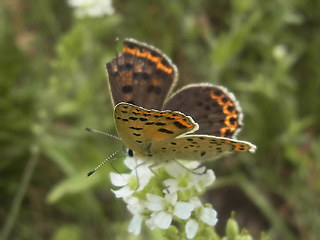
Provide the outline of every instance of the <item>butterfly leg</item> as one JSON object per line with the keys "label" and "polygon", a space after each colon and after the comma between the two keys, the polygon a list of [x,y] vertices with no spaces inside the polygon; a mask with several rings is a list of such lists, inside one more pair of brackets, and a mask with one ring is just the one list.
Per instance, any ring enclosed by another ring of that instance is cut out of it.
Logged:
{"label": "butterfly leg", "polygon": [[143,165],[145,163],[143,162],[139,164],[138,163],[136,159],[135,157],[136,167],[134,168],[137,180],[137,186],[135,190],[136,192],[140,186],[140,182],[138,173],[137,168]]}
{"label": "butterfly leg", "polygon": [[197,169],[201,169],[203,167],[200,165],[197,167],[193,169],[192,170],[188,168],[180,162],[176,160],[173,161],[175,162],[179,165],[184,168],[191,173],[197,175],[201,175],[205,173],[201,172],[196,172]]}

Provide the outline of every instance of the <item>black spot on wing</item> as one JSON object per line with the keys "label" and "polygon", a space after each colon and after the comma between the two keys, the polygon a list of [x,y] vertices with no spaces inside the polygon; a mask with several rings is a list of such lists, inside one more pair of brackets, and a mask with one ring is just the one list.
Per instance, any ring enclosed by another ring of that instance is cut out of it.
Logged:
{"label": "black spot on wing", "polygon": [[169,129],[161,128],[157,130],[160,132],[161,132],[169,134],[173,134],[173,131],[167,130]]}
{"label": "black spot on wing", "polygon": [[230,136],[231,132],[230,129],[226,129],[225,135],[228,136]]}
{"label": "black spot on wing", "polygon": [[180,129],[183,129],[188,128],[186,126],[177,121],[176,122],[175,120],[174,125]]}
{"label": "black spot on wing", "polygon": [[215,89],[214,91],[214,95],[217,96],[221,96],[223,92],[219,89]]}
{"label": "black spot on wing", "polygon": [[234,106],[228,106],[227,108],[229,112],[232,112],[234,110]]}
{"label": "black spot on wing", "polygon": [[237,119],[233,117],[229,119],[229,120],[232,126],[233,125],[234,125]]}
{"label": "black spot on wing", "polygon": [[134,92],[133,91],[133,86],[131,85],[126,85],[122,87],[122,92],[126,94]]}
{"label": "black spot on wing", "polygon": [[171,120],[176,119],[173,117],[167,116],[166,119]]}
{"label": "black spot on wing", "polygon": [[143,128],[130,127],[129,126],[130,129],[137,130],[142,130]]}
{"label": "black spot on wing", "polygon": [[118,71],[121,72],[131,72],[133,69],[133,64],[129,63],[124,63],[126,64],[118,65]]}
{"label": "black spot on wing", "polygon": [[134,72],[133,75],[133,79],[140,80],[146,80],[146,81],[150,80],[151,77],[150,74],[143,72]]}
{"label": "black spot on wing", "polygon": [[223,97],[222,100],[222,102],[226,103],[228,100],[228,98],[227,97]]}

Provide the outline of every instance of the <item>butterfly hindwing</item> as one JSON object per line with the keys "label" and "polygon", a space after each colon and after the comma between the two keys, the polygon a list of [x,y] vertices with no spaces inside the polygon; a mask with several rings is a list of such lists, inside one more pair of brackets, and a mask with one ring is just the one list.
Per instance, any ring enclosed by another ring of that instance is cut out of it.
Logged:
{"label": "butterfly hindwing", "polygon": [[165,141],[160,142],[152,145],[150,151],[156,161],[160,161],[163,159],[171,160],[175,159],[205,161],[213,160],[227,153],[236,152],[255,152],[256,147],[250,143],[245,141],[240,141],[227,138],[209,136],[207,135],[186,135]]}
{"label": "butterfly hindwing", "polygon": [[109,81],[110,88],[114,105],[115,105],[121,102],[126,102],[151,109],[160,109],[168,95],[171,91],[176,81],[178,73],[176,67],[166,55],[156,48],[132,39],[126,39],[124,42],[123,52],[118,56],[106,65]]}
{"label": "butterfly hindwing", "polygon": [[236,99],[233,94],[223,87],[205,83],[206,84],[190,84],[180,90],[167,100],[163,108],[173,110],[180,111],[187,115],[192,117],[199,125],[199,129],[195,134],[204,134],[223,137],[233,138],[242,126],[242,116],[241,109]]}

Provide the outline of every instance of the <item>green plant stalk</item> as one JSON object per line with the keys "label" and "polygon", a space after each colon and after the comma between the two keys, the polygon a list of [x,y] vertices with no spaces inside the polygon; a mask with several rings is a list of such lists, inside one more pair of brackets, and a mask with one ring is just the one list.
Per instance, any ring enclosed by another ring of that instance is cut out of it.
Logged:
{"label": "green plant stalk", "polygon": [[238,175],[237,178],[238,183],[243,190],[247,195],[255,204],[262,212],[264,215],[278,232],[282,235],[283,239],[291,240],[295,240],[296,239],[292,233],[290,231],[284,222],[281,220],[282,218],[267,200],[261,192],[242,175]]}
{"label": "green plant stalk", "polygon": [[39,151],[38,146],[33,145],[32,147],[31,145],[31,155],[28,161],[23,174],[20,184],[15,196],[8,215],[1,233],[0,238],[0,239],[5,240],[9,238],[10,234],[12,231],[18,215],[20,210],[22,201],[25,195],[26,191],[28,187],[33,174],[33,172],[38,161],[39,157]]}

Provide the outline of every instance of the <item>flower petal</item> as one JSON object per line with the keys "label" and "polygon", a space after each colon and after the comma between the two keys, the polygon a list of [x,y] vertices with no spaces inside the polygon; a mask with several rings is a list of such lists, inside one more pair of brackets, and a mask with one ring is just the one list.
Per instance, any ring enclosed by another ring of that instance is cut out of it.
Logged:
{"label": "flower petal", "polygon": [[112,190],[111,188],[111,190],[115,195],[118,198],[129,197],[127,196],[133,195],[131,194],[135,191],[133,190],[132,190],[128,187],[130,186],[125,186],[120,189],[118,190]]}
{"label": "flower petal", "polygon": [[190,219],[187,223],[185,228],[187,237],[189,239],[195,238],[193,237],[195,236],[197,232],[199,227],[199,223],[193,219]]}
{"label": "flower petal", "polygon": [[163,201],[163,197],[149,193],[146,194],[148,201],[153,202],[161,203]]}
{"label": "flower petal", "polygon": [[138,215],[134,215],[128,227],[128,231],[136,235],[138,235],[140,233],[141,229],[141,225],[143,220],[142,216]]}
{"label": "flower petal", "polygon": [[167,192],[171,193],[179,191],[178,190],[178,181],[175,179],[168,179],[163,181],[164,186],[166,186],[166,189],[163,190],[163,193],[167,193]]}
{"label": "flower petal", "polygon": [[132,170],[139,164],[137,159],[133,157],[129,157],[129,156],[125,158],[124,163],[128,168]]}
{"label": "flower petal", "polygon": [[161,211],[159,213],[155,214],[154,218],[153,219],[154,223],[158,228],[163,229],[167,229],[170,225],[172,221],[172,215],[169,214],[165,212]]}
{"label": "flower petal", "polygon": [[153,194],[147,193],[147,197],[148,201],[146,202],[146,206],[149,210],[154,211],[159,211],[163,209],[163,198],[159,196]]}
{"label": "flower petal", "polygon": [[120,174],[112,172],[110,174],[110,178],[113,185],[116,186],[124,186],[128,184],[128,180],[130,176],[130,174]]}
{"label": "flower petal", "polygon": [[173,161],[173,162],[170,163],[165,166],[165,168],[168,174],[172,177],[177,178],[181,175],[185,173],[185,171],[186,171],[188,170],[179,164]]}
{"label": "flower petal", "polygon": [[151,229],[153,230],[154,229],[157,227],[154,222],[153,218],[152,217],[154,215],[151,214],[151,218],[145,220],[146,225]]}
{"label": "flower petal", "polygon": [[[138,200],[135,202],[132,201],[132,203],[128,203],[127,207],[128,209],[133,215],[140,214],[145,210],[145,203],[141,200],[136,199]],[[126,199],[128,199],[127,197]]]}
{"label": "flower petal", "polygon": [[197,168],[193,170],[194,173],[199,174],[203,174],[206,168],[207,167],[204,166]]}
{"label": "flower petal", "polygon": [[194,208],[195,209],[203,206],[202,205],[202,204],[199,198],[197,197],[192,197],[189,202],[193,204]]}
{"label": "flower petal", "polygon": [[172,205],[174,206],[176,204],[177,200],[178,197],[176,192],[171,193],[167,194],[165,196],[166,201]]}
{"label": "flower petal", "polygon": [[175,206],[175,208],[173,214],[181,219],[185,220],[189,218],[194,208],[194,205],[192,203],[184,202],[177,202]]}
{"label": "flower petal", "polygon": [[200,162],[196,161],[178,161],[185,166],[185,167],[189,169],[196,170],[197,168],[200,164]]}
{"label": "flower petal", "polygon": [[204,175],[204,177],[201,182],[202,182],[203,186],[208,186],[212,184],[215,180],[216,178],[214,172],[210,169],[208,169]]}
{"label": "flower petal", "polygon": [[132,196],[127,196],[129,197],[125,197],[124,196],[123,201],[129,205],[132,205],[137,204],[141,201],[137,198]]}
{"label": "flower petal", "polygon": [[146,204],[146,208],[150,210],[151,211],[158,211],[163,210],[163,205],[161,203],[155,202],[147,202]]}
{"label": "flower petal", "polygon": [[214,209],[210,208],[203,208],[201,212],[201,214],[200,219],[207,224],[211,226],[217,225],[216,224],[218,220],[217,217],[217,213]]}
{"label": "flower petal", "polygon": [[137,191],[139,191],[143,190],[145,186],[149,183],[150,180],[153,175],[154,174],[150,171],[149,166],[142,166],[137,168],[138,178],[139,187],[138,187]]}

